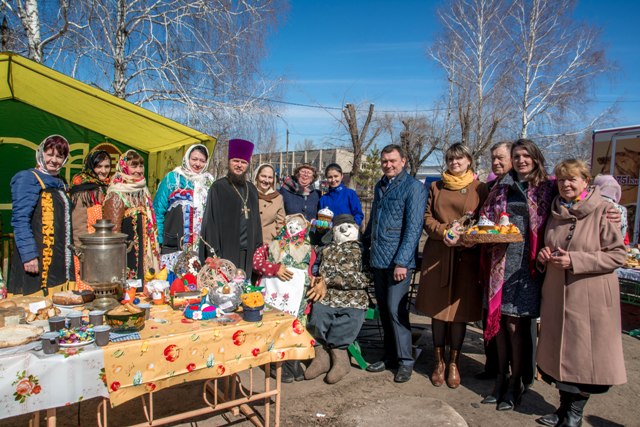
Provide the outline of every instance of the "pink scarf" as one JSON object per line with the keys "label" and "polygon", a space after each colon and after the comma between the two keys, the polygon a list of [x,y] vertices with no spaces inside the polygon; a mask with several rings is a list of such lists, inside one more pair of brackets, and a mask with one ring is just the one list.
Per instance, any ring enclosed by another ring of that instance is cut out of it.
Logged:
{"label": "pink scarf", "polygon": [[[529,215],[529,234],[524,237],[529,239],[529,267],[531,276],[535,277],[537,273],[535,266],[536,257],[541,245],[546,223],[557,188],[555,180],[546,180],[535,187],[529,186],[526,191]],[[489,280],[487,292],[488,309],[487,324],[484,334],[484,339],[488,341],[496,335],[500,328],[500,323],[502,296],[502,290],[504,283],[507,245],[494,245],[486,251],[490,258],[489,273]],[[512,176],[508,175],[502,181],[496,184],[490,193],[482,209],[481,213],[485,215],[491,220],[497,223],[500,214],[507,211],[507,199],[508,191],[513,181]]]}

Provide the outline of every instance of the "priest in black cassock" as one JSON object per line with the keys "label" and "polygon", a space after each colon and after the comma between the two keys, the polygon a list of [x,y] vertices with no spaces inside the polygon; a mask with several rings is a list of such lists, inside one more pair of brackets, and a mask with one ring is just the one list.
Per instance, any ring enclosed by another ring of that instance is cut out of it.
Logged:
{"label": "priest in black cassock", "polygon": [[253,184],[245,179],[254,146],[251,142],[240,139],[233,139],[229,141],[228,158],[228,175],[213,182],[209,190],[201,231],[201,236],[214,250],[215,254],[205,245],[200,245],[200,257],[203,262],[208,257],[216,256],[230,261],[246,272],[248,278],[252,277],[252,268],[254,251],[263,244],[257,190]]}

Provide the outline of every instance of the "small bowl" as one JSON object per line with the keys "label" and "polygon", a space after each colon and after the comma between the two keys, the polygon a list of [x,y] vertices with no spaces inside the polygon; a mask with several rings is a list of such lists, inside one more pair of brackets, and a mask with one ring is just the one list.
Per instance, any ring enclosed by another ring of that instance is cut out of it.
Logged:
{"label": "small bowl", "polygon": [[105,315],[106,323],[112,328],[112,332],[122,333],[123,332],[136,332],[141,330],[144,328],[145,318],[145,310],[143,310],[139,313],[119,314],[109,314],[109,311]]}

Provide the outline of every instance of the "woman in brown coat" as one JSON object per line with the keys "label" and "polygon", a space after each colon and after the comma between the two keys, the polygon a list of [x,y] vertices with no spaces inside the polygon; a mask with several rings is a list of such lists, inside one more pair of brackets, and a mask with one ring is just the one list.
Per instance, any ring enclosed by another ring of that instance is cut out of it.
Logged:
{"label": "woman in brown coat", "polygon": [[263,241],[266,245],[276,236],[285,224],[285,213],[283,199],[281,194],[275,190],[274,186],[275,178],[275,172],[273,166],[266,164],[262,164],[257,169],[255,176],[255,184],[258,191],[260,214],[262,229]]}
{"label": "woman in brown coat", "polygon": [[450,344],[450,354],[446,384],[453,389],[460,385],[460,378],[457,366],[458,359],[466,331],[466,323],[482,319],[482,288],[479,283],[479,248],[467,248],[460,245],[458,226],[455,221],[469,213],[476,216],[487,195],[487,186],[475,179],[473,172],[473,158],[467,147],[461,144],[453,144],[445,154],[447,169],[442,176],[442,180],[431,184],[425,216],[425,229],[429,237],[424,247],[420,283],[416,303],[416,308],[432,318],[433,341],[435,356],[435,365],[431,380],[434,386],[441,386],[445,381],[444,349],[447,340]]}
{"label": "woman in brown coat", "polygon": [[626,252],[618,225],[608,221],[605,214],[610,204],[600,196],[599,188],[588,186],[590,180],[589,169],[583,161],[567,159],[555,168],[560,196],[555,197],[545,234],[545,247],[539,252],[537,262],[546,268],[546,276],[542,287],[541,314],[541,326],[538,345],[537,362],[544,380],[555,384],[560,392],[560,406],[555,413],[540,418],[539,422],[546,425],[577,426],[582,424],[583,409],[591,393],[605,393],[611,385],[624,384],[626,380],[621,338],[619,283],[614,270],[625,263]]}

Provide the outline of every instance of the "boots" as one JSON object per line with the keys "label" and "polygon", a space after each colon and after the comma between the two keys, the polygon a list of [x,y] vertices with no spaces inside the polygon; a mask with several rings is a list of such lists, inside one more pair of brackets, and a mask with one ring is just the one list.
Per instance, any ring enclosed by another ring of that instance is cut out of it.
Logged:
{"label": "boots", "polygon": [[315,347],[315,357],[305,371],[304,378],[307,380],[315,379],[319,376],[328,372],[331,366],[329,354],[324,346],[320,345]]}
{"label": "boots", "polygon": [[552,414],[548,414],[537,419],[537,423],[547,426],[552,427],[560,425],[564,420],[566,416],[568,408],[572,400],[572,394],[564,391],[560,391],[560,404],[556,411]]}
{"label": "boots", "polygon": [[325,381],[329,384],[334,384],[338,382],[348,374],[350,370],[351,366],[350,360],[347,349],[342,349],[332,348],[330,351],[331,364],[331,368],[325,377]]}
{"label": "boots", "polygon": [[493,391],[488,395],[480,402],[483,404],[497,404],[501,400],[504,393],[507,387],[507,376],[503,374],[498,374],[495,382]]}
{"label": "boots", "polygon": [[589,398],[589,395],[577,394],[571,393],[571,397],[569,399],[569,403],[567,407],[566,417],[565,418],[560,425],[562,427],[580,427],[582,423],[584,408]]}
{"label": "boots", "polygon": [[444,347],[435,347],[434,350],[435,362],[433,372],[431,376],[431,381],[434,386],[439,387],[443,385],[445,381],[444,378],[445,373],[444,352]]}
{"label": "boots", "polygon": [[450,350],[450,358],[448,368],[447,384],[449,388],[456,389],[460,384],[460,375],[457,366],[459,355],[459,350]]}
{"label": "boots", "polygon": [[509,386],[508,390],[501,402],[498,405],[496,409],[500,411],[504,411],[513,410],[519,405],[524,389],[522,384],[521,379],[514,380],[512,376]]}

